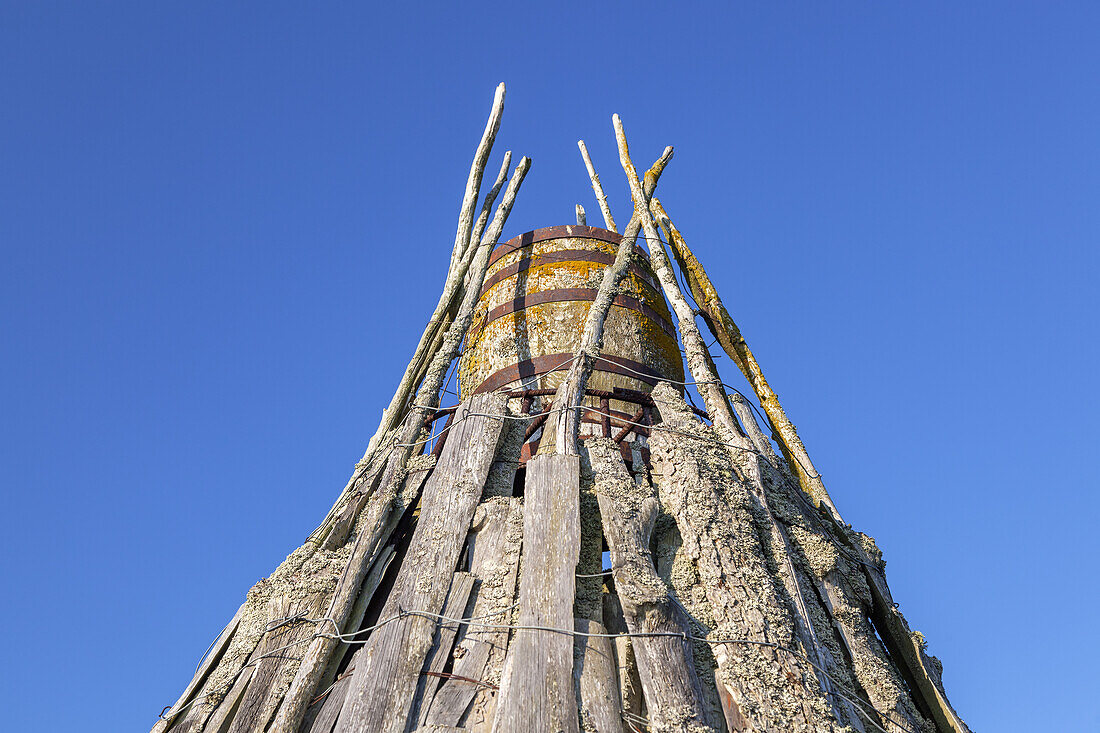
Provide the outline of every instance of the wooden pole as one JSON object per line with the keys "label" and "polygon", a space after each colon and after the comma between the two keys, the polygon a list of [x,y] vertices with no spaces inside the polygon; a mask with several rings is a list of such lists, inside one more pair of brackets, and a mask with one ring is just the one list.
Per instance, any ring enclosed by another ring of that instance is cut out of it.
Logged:
{"label": "wooden pole", "polygon": [[672,223],[658,199],[651,203],[652,210],[666,231],[669,242],[708,325],[725,351],[737,364],[754,390],[763,409],[775,428],[777,440],[794,475],[798,477],[800,484],[816,505],[823,503],[840,519],[840,514],[833,503],[796,430],[764,376],[759,365],[736,324],[724,306],[703,267],[687,246],[681,234]]}
{"label": "wooden pole", "polygon": [[491,112],[473,160],[461,207],[449,269],[443,292],[423,333],[389,406],[384,411],[379,427],[369,444],[362,463],[368,463],[381,438],[399,422],[409,397],[416,389],[415,376],[422,371],[422,364],[430,361],[432,355],[429,349],[462,284],[474,251],[469,245],[474,224],[473,215],[485,166],[500,125],[505,95],[505,86],[503,82],[497,87]]}
{"label": "wooden pole", "polygon": [[655,729],[663,731],[711,731],[703,702],[703,695],[688,636],[691,630],[686,612],[669,591],[654,567],[650,541],[660,504],[648,482],[636,483],[628,471],[617,446],[610,439],[592,438],[585,441],[595,475],[595,489],[610,555],[615,586],[629,632],[637,635],[632,641],[650,719]]}
{"label": "wooden pole", "polygon": [[461,206],[459,220],[451,260],[452,267],[469,245],[473,224],[473,213],[477,203],[482,175],[500,126],[506,90],[505,84],[501,82],[496,88],[491,112],[481,139],[475,153]]}
{"label": "wooden pole", "polygon": [[[636,216],[640,217],[649,245],[651,264],[676,316],[689,368],[700,394],[704,399],[710,418],[726,429],[728,440],[745,443],[744,447],[752,448],[750,443],[741,434],[721,386],[721,382],[694,319],[694,313],[684,297],[661,244],[649,210],[649,199],[644,192],[636,171],[627,154],[622,155],[623,168],[630,186]],[[616,115],[614,119],[617,136],[625,139],[620,118]]]}
{"label": "wooden pole", "polygon": [[576,204],[575,208],[576,218],[577,224],[581,226],[586,226],[586,214],[584,209],[581,204]]}
{"label": "wooden pole", "polygon": [[[556,393],[552,408],[556,424],[553,431],[544,431],[544,436],[553,435],[555,451],[560,454],[578,455],[577,442],[581,415],[579,409],[574,409],[584,392],[589,377],[601,350],[604,324],[619,284],[626,275],[643,219],[636,209],[620,241],[614,263],[604,270],[603,279],[587,315],[576,357]],[[662,172],[673,155],[673,147],[668,147],[645,175],[645,201],[652,195]],[[629,157],[625,134],[620,135],[622,125],[617,125],[616,132],[621,156]],[[641,210],[648,217],[647,207]]]}
{"label": "wooden pole", "polygon": [[606,195],[603,190],[598,174],[596,172],[586,146],[583,140],[578,140],[578,147],[580,151],[591,181],[592,187],[604,219],[606,228],[613,232],[618,233],[617,229],[608,204]]}
{"label": "wooden pole", "polygon": [[[384,491],[389,494],[391,485],[399,481],[425,416],[435,408],[446,371],[453,360],[469,327],[492,249],[497,242],[530,165],[530,158],[524,157],[515,170],[502,200],[480,246],[470,249],[473,258],[471,280],[455,321],[448,330],[440,349],[435,355],[417,394],[419,407],[409,413],[398,434],[399,449],[390,454],[382,481]],[[305,713],[311,695],[324,672],[330,654],[337,645],[334,639],[323,637],[314,639],[301,664],[269,733],[295,733]],[[343,630],[364,577],[379,549],[368,525],[357,538],[340,584],[336,590],[326,615],[337,627]]]}

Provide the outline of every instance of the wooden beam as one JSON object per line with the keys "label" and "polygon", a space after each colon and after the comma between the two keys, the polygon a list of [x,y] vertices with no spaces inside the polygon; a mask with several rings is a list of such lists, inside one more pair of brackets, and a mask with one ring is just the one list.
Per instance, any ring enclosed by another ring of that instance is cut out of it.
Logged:
{"label": "wooden beam", "polygon": [[491,393],[477,396],[461,406],[444,452],[424,487],[420,515],[395,583],[380,616],[383,620],[400,617],[379,628],[368,640],[350,682],[347,698],[336,725],[336,733],[404,733],[418,679],[432,642],[438,620],[421,616],[399,617],[403,609],[430,614],[440,614],[502,430],[506,399],[503,395]]}
{"label": "wooden beam", "polygon": [[578,456],[547,454],[536,456],[527,463],[525,491],[524,544],[519,590],[518,626],[523,627],[545,627],[559,631],[517,629],[511,643],[501,683],[493,733],[507,733],[514,731],[561,731],[575,733],[579,732],[578,709],[573,679],[573,612],[576,567],[580,550],[579,500],[580,460]]}
{"label": "wooden beam", "polygon": [[[515,596],[523,528],[523,500],[518,498],[495,498],[484,500],[476,513],[467,547],[470,558],[470,571],[477,580],[468,616],[484,623],[497,625],[509,623]],[[509,642],[509,632],[504,628],[466,626],[461,633],[456,647],[452,678],[444,681],[431,702],[424,725],[440,725],[457,726],[470,709],[468,720],[470,724],[492,720],[495,697]]]}

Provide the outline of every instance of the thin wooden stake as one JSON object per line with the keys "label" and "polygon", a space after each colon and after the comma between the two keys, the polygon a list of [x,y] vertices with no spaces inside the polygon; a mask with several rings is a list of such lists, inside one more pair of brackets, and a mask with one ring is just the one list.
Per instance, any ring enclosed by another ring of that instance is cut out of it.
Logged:
{"label": "thin wooden stake", "polygon": [[[636,209],[620,241],[614,263],[604,270],[603,279],[588,313],[575,359],[558,389],[553,402],[554,412],[557,416],[555,429],[551,432],[555,452],[565,455],[578,455],[577,441],[581,416],[579,409],[574,409],[584,391],[594,365],[599,356],[602,346],[604,324],[619,284],[626,274],[642,224],[642,214],[648,217],[648,204],[644,203],[641,210]],[[673,147],[668,147],[645,175],[645,202],[651,196],[665,167],[673,155]],[[616,134],[621,159],[629,163],[627,144],[621,125],[616,123]]]}
{"label": "thin wooden stake", "polygon": [[578,145],[592,184],[593,190],[596,196],[607,229],[618,234],[618,232],[608,204],[607,199],[585,144],[583,140],[579,140]]}
{"label": "thin wooden stake", "polygon": [[575,208],[576,218],[577,224],[581,226],[586,226],[586,214],[584,209],[581,204],[576,204]]}

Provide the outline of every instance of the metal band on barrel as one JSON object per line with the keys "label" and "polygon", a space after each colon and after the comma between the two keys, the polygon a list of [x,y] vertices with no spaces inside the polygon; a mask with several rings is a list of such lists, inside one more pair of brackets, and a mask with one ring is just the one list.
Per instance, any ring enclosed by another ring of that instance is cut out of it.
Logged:
{"label": "metal band on barrel", "polygon": [[[556,371],[566,371],[574,356],[571,352],[538,356],[507,366],[489,375],[472,393],[476,394],[496,390],[515,381],[541,376]],[[666,377],[648,366],[634,361],[611,355],[602,355],[596,360],[593,370],[629,377],[653,386]]]}

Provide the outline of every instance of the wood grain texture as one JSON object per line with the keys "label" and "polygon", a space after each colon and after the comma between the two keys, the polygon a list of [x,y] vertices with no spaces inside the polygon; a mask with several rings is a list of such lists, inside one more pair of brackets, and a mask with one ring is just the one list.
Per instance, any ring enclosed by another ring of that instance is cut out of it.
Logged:
{"label": "wood grain texture", "polygon": [[636,484],[627,469],[617,446],[608,438],[591,438],[585,442],[596,476],[595,486],[610,554],[615,585],[627,628],[631,634],[662,634],[657,636],[635,636],[631,639],[650,720],[656,729],[664,731],[714,731],[708,721],[690,644],[688,619],[655,570],[650,549],[650,539],[659,506],[649,487]]}
{"label": "wood grain texture", "polygon": [[636,657],[634,653],[632,639],[627,635],[629,631],[626,626],[623,611],[616,592],[604,594],[603,601],[604,624],[609,633],[617,635],[613,640],[615,650],[620,693],[620,709],[626,713],[641,716],[643,708],[643,695]]}
{"label": "wood grain texture", "polygon": [[210,648],[198,666],[191,682],[174,705],[154,726],[151,733],[163,733],[176,719],[183,710],[183,706],[187,704],[193,699],[193,695],[199,691],[207,676],[220,660],[222,654],[228,646],[232,637],[238,626],[244,608],[242,604]]}
{"label": "wood grain texture", "polygon": [[[523,517],[523,500],[518,498],[490,498],[483,501],[476,512],[467,546],[470,562],[470,571],[476,579],[472,605],[468,607],[468,616],[487,624],[507,624],[511,617],[510,611],[514,602],[522,539]],[[498,686],[509,640],[508,630],[467,625],[461,632],[454,653],[453,678],[444,681],[431,701],[424,725],[456,726],[467,717],[472,722],[491,720]]]}
{"label": "wood grain texture", "polygon": [[519,585],[518,626],[541,626],[562,630],[567,633],[517,629],[511,643],[504,671],[493,729],[494,733],[517,731],[561,731],[577,733],[579,728],[577,703],[573,679],[573,614],[576,565],[579,557],[580,533],[578,510],[580,470],[580,456],[550,454],[537,456],[528,462],[526,478],[523,557]]}
{"label": "wood grain texture", "polygon": [[[428,652],[413,701],[413,708],[409,718],[409,730],[422,726],[425,722],[427,711],[441,681],[439,676],[450,659],[455,639],[460,629],[460,624],[448,621],[442,621],[437,625],[431,648]],[[449,618],[462,618],[474,584],[474,576],[466,572],[456,572],[452,579],[450,589],[443,607],[442,615]],[[416,725],[411,725],[415,719]]]}
{"label": "wood grain texture", "polygon": [[[461,406],[438,464],[425,484],[420,516],[393,589],[381,614],[382,621],[397,615],[404,609],[435,614],[440,613],[502,431],[506,400],[502,394],[478,395]],[[386,624],[373,633],[362,652],[335,730],[341,733],[404,732],[418,678],[433,639],[436,620],[411,615]]]}
{"label": "wood grain texture", "polygon": [[589,619],[575,618],[575,630],[579,633],[574,642],[574,678],[579,704],[579,715],[580,729],[588,733],[624,733],[615,651],[611,639],[606,636],[607,632],[603,625]]}

